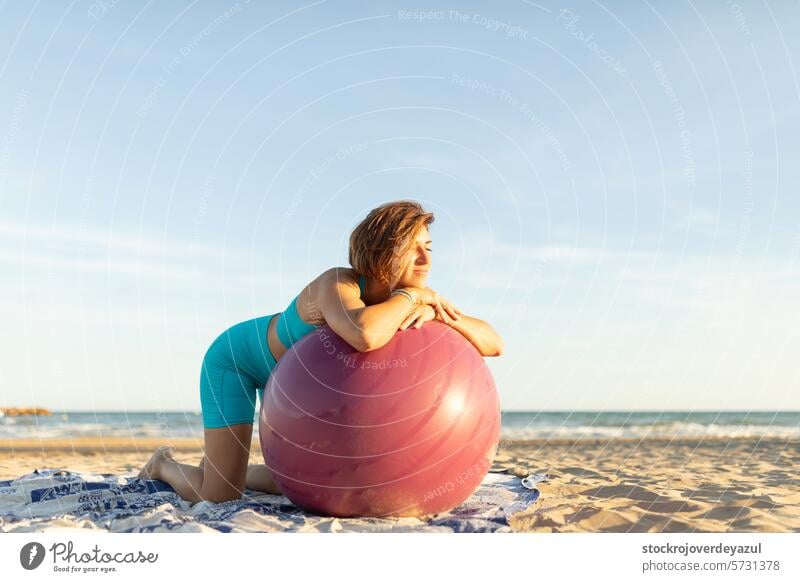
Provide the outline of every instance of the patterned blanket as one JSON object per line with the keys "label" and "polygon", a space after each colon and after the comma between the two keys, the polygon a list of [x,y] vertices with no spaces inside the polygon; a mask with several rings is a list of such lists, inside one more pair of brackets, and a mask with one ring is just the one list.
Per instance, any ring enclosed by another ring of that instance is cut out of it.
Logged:
{"label": "patterned blanket", "polygon": [[220,503],[200,502],[192,505],[182,499],[165,482],[139,479],[133,474],[125,476],[74,472],[58,469],[39,469],[12,481],[0,481],[0,532],[39,532],[78,528],[114,532],[155,532],[168,531],[191,532],[511,532],[508,517],[531,506],[540,496],[534,484],[544,479],[545,475],[531,475],[523,479],[506,474],[488,473],[481,485],[469,499],[451,511],[422,520],[417,518],[338,518],[315,515],[299,509],[284,496],[246,490],[241,500]]}

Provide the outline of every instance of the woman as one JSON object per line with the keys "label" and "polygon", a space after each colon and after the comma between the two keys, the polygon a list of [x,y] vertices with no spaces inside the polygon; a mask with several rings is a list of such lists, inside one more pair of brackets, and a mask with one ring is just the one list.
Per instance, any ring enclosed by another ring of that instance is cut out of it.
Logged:
{"label": "woman", "polygon": [[203,500],[221,502],[240,498],[243,488],[273,493],[280,493],[266,465],[248,465],[257,392],[261,400],[270,373],[294,342],[324,323],[356,349],[363,352],[377,349],[389,342],[395,332],[411,326],[418,328],[426,321],[435,319],[451,326],[467,338],[483,356],[499,356],[502,352],[502,340],[488,323],[462,314],[456,307],[425,285],[431,265],[431,250],[428,228],[435,218],[414,201],[400,201],[385,204],[371,211],[350,235],[349,260],[352,268],[332,267],[309,283],[283,312],[240,322],[219,335],[206,352],[202,366],[200,393],[204,426],[205,456],[198,467],[176,462],[172,457],[172,446],[160,447],[141,471],[139,477],[166,481],[184,499],[193,503]]}

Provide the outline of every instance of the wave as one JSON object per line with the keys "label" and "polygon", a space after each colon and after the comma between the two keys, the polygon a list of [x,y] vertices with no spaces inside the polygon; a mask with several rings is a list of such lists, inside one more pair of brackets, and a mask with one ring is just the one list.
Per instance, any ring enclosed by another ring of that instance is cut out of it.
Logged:
{"label": "wave", "polygon": [[545,440],[568,439],[577,440],[588,439],[638,439],[676,437],[741,438],[800,438],[800,426],[764,425],[706,425],[695,423],[666,423],[653,425],[635,425],[624,427],[600,426],[557,426],[503,427],[501,431],[501,438],[508,440]]}
{"label": "wave", "polygon": [[[800,416],[796,413],[778,413],[779,417],[768,414],[746,416],[738,414],[720,418],[716,415],[709,415],[697,422],[698,418],[685,419],[656,419],[646,413],[586,415],[547,413],[540,414],[518,413],[504,413],[502,419],[501,438],[505,440],[559,440],[678,438],[684,437],[707,438],[800,438]],[[50,417],[33,417],[3,418],[0,422],[0,439],[64,439],[89,437],[152,438],[203,438],[202,417],[196,414],[171,413],[165,415],[138,413],[106,413],[98,415],[83,413]],[[258,423],[256,419],[253,429],[253,437],[258,439]]]}

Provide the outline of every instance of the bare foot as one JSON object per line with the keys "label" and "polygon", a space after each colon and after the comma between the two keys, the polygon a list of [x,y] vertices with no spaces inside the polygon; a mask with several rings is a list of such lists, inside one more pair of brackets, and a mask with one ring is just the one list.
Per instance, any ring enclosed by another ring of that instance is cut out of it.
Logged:
{"label": "bare foot", "polygon": [[138,478],[153,480],[160,480],[161,468],[164,462],[173,461],[172,452],[176,448],[173,446],[165,445],[158,448],[153,454],[147,463],[138,474]]}

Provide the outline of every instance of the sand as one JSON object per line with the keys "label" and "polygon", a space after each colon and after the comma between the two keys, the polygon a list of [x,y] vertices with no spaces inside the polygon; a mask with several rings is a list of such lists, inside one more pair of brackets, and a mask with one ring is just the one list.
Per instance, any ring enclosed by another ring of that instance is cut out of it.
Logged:
{"label": "sand", "polygon": [[[538,484],[542,496],[531,509],[512,518],[511,526],[516,532],[800,532],[800,485],[795,467],[800,466],[800,441],[773,438],[769,439],[679,440],[659,439],[599,441],[502,441],[493,468],[521,476],[531,473],[548,473],[549,479]],[[157,446],[168,443],[176,446],[175,458],[181,462],[198,464],[203,454],[201,440],[164,439],[80,438],[57,440],[0,440],[0,479],[11,479],[38,468],[57,468],[104,473],[137,472]],[[252,442],[250,463],[263,462],[257,440]]]}

